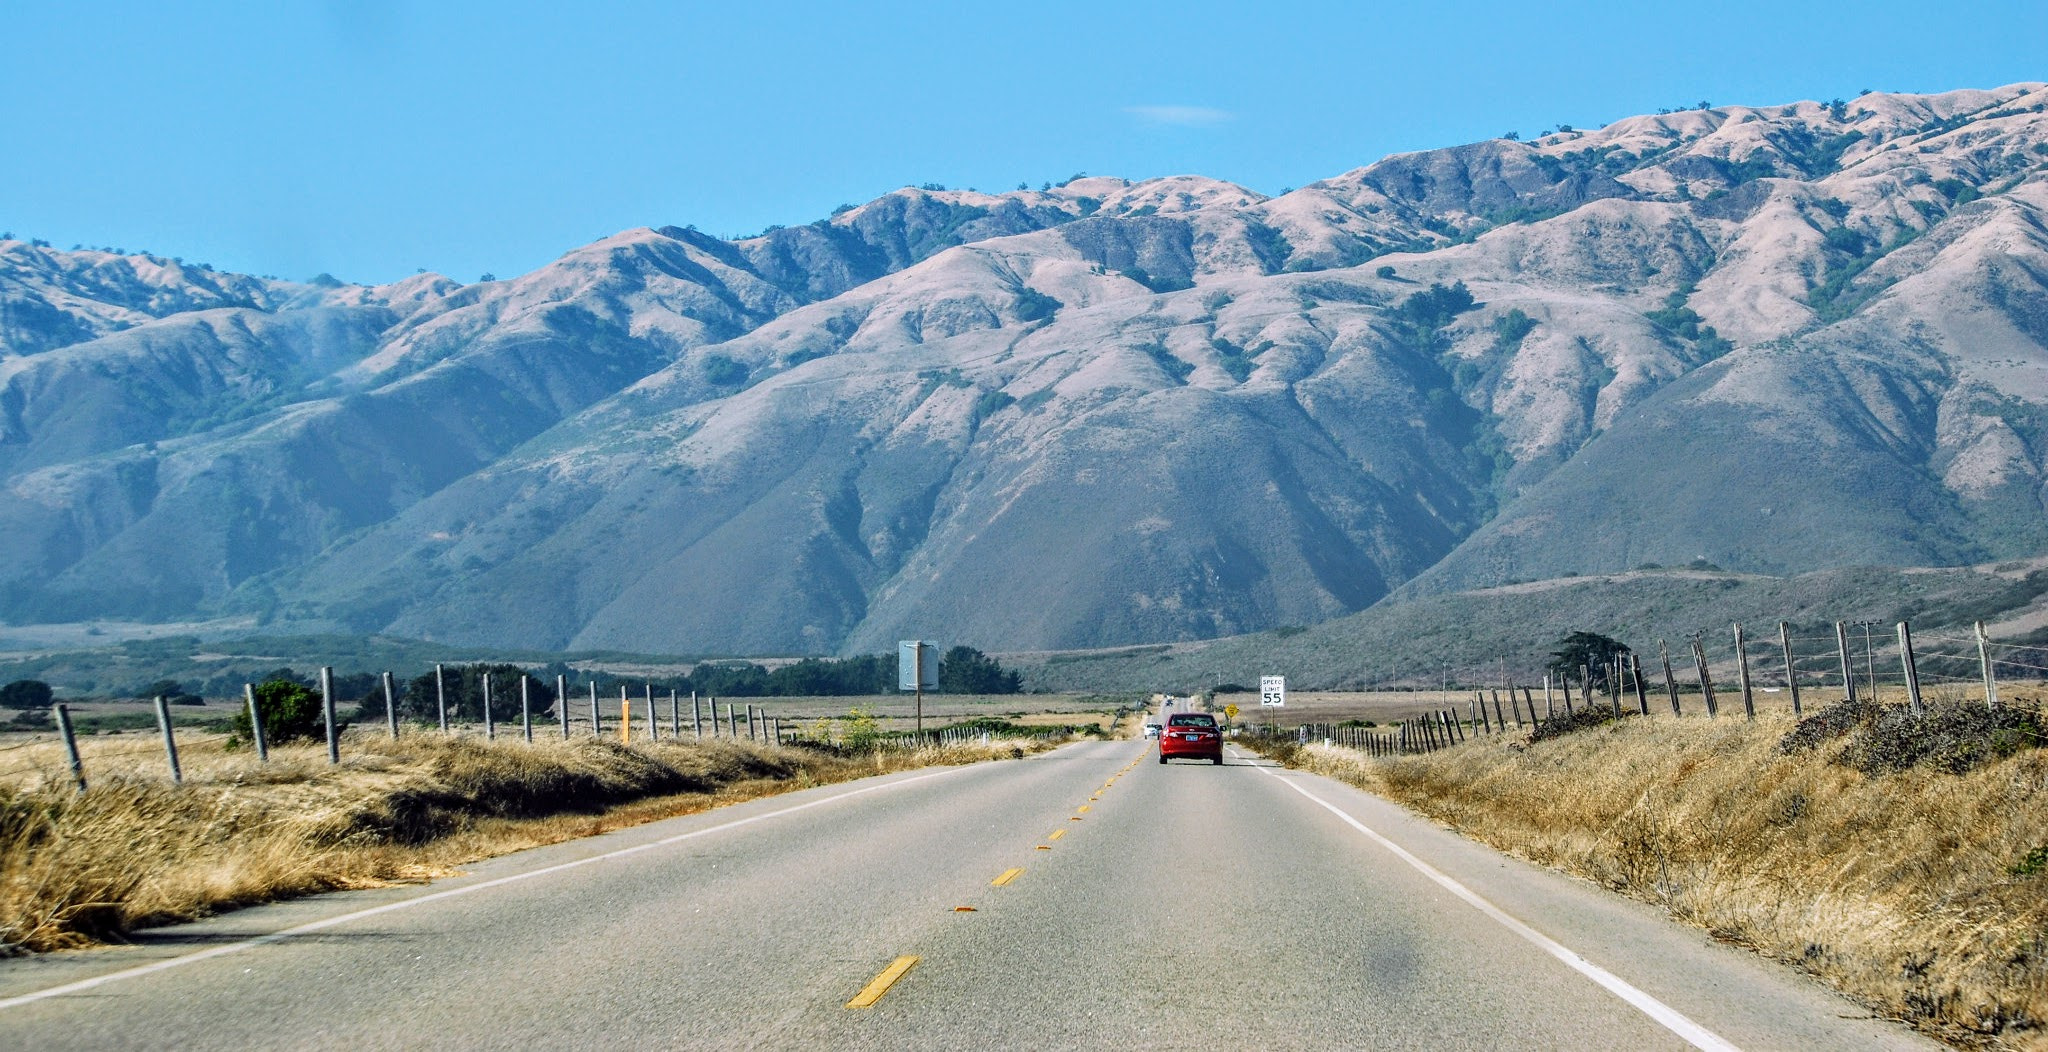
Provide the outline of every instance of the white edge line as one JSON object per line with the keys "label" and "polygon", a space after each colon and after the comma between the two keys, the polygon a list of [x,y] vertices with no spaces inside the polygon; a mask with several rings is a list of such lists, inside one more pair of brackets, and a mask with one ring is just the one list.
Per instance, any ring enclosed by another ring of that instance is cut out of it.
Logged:
{"label": "white edge line", "polygon": [[1740,1052],[1738,1047],[1612,973],[1600,967],[1509,914],[1447,874],[1439,870],[1294,781],[1280,777],[1272,768],[1261,766],[1257,769],[1327,810],[1437,884],[1530,943],[1589,978],[1697,1048],[1714,1052]]}
{"label": "white edge line", "polygon": [[286,940],[366,918],[599,863],[863,795],[975,769],[980,765],[968,765],[852,790],[789,807],[600,854],[318,920],[246,940],[19,995],[0,1000],[2,1010],[148,975]]}

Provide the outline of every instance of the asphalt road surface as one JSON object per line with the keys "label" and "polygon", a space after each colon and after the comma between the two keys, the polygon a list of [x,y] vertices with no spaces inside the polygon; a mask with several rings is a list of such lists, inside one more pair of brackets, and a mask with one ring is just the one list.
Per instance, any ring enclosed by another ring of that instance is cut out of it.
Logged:
{"label": "asphalt road surface", "polygon": [[1507,859],[1352,788],[1232,752],[1226,765],[1160,763],[1146,742],[1084,743],[1025,760],[908,773],[795,793],[493,860],[433,885],[320,896],[148,933],[131,948],[0,961],[0,1049],[494,1048],[1286,1048],[1831,1049],[1936,1047],[1795,974],[1590,886]]}

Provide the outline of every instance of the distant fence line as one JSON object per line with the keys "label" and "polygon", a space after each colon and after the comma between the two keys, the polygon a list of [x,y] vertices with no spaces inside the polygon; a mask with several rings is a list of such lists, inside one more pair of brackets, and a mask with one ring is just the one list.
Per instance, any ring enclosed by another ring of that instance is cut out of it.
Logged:
{"label": "distant fence line", "polygon": [[[814,733],[806,735],[798,720],[785,727],[783,719],[752,703],[721,702],[690,692],[688,710],[689,740],[744,740],[782,745],[840,746],[855,738],[861,748],[912,749],[1000,739],[1047,739],[1055,732],[967,725],[917,732],[871,732],[834,737],[830,730],[841,718],[823,717],[811,721]],[[678,690],[668,690],[666,721],[652,684],[643,685],[636,720],[635,700],[622,683],[617,700],[616,724],[619,741],[630,745],[637,733],[652,741],[661,741],[665,722],[670,741],[685,738],[685,710]],[[555,724],[562,741],[571,740],[577,726],[586,726],[592,738],[606,734],[606,711],[595,680],[589,684],[587,719],[572,716],[565,676],[556,676]],[[320,667],[317,684],[328,764],[341,764],[343,723],[339,718],[332,666]],[[80,792],[87,790],[87,776],[68,704],[57,703],[52,710],[72,779]],[[183,784],[177,737],[166,696],[153,698],[163,755],[171,781]],[[250,722],[251,742],[259,762],[268,762],[271,742],[253,684],[244,684],[243,705]],[[401,736],[398,697],[391,671],[379,674],[386,734],[393,740]],[[519,736],[532,743],[540,723],[532,710],[532,677],[520,675],[518,685],[520,701]],[[444,736],[465,733],[451,722],[443,665],[435,665],[436,708],[436,731]],[[482,729],[485,740],[496,740],[499,731],[491,707],[494,685],[491,672],[482,673]],[[358,719],[370,712],[374,697],[359,702]]]}
{"label": "distant fence line", "polygon": [[[1902,688],[1909,711],[1923,715],[1931,690],[1958,698],[1980,696],[1987,707],[2000,707],[2000,679],[2038,681],[2048,674],[2048,647],[1990,641],[1980,621],[1968,637],[1932,633],[1915,639],[1908,621],[1895,622],[1881,637],[1872,633],[1880,621],[1839,621],[1827,636],[1792,636],[1788,622],[1778,621],[1776,638],[1763,646],[1759,664],[1751,664],[1752,641],[1741,624],[1734,624],[1722,668],[1732,662],[1735,682],[1716,684],[1710,644],[1698,632],[1686,640],[1677,660],[1693,676],[1687,692],[1697,694],[1709,718],[1719,717],[1721,692],[1739,698],[1746,719],[1756,718],[1757,693],[1779,691],[1767,681],[1782,683],[1793,715],[1804,714],[1802,685],[1823,690],[1834,684],[1844,701],[1878,701],[1885,684]],[[1674,718],[1684,715],[1679,678],[1668,641],[1659,639],[1656,672],[1646,676],[1640,654],[1632,650],[1611,660],[1597,677],[1592,666],[1581,667],[1575,690],[1571,677],[1543,676],[1541,716],[1532,686],[1512,682],[1471,690],[1461,704],[1444,699],[1424,713],[1382,728],[1307,722],[1292,728],[1297,741],[1320,739],[1380,755],[1411,755],[1436,751],[1467,740],[1472,734],[1496,734],[1538,726],[1561,715],[1568,719],[1599,706],[1619,718],[1628,710],[1647,718],[1667,700]],[[1261,723],[1248,729],[1257,736],[1283,735],[1281,727]],[[1878,676],[1879,659],[1898,668],[1896,680]]]}

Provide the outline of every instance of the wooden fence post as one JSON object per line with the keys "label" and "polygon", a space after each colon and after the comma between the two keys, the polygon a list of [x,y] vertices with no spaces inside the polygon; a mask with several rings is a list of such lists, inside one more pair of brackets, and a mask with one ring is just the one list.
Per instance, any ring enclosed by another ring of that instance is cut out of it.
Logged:
{"label": "wooden fence post", "polygon": [[1845,700],[1853,704],[1857,701],[1856,678],[1852,666],[1845,622],[1837,621],[1835,625],[1841,669],[1844,682]]}
{"label": "wooden fence post", "polygon": [[696,741],[701,741],[703,737],[703,721],[698,692],[693,689],[692,694],[693,724]]}
{"label": "wooden fence post", "polygon": [[1544,679],[1545,699],[1545,719],[1554,718],[1554,707],[1552,696],[1551,674],[1546,672]]}
{"label": "wooden fence post", "polygon": [[[1495,722],[1504,734],[1507,729],[1506,720],[1499,702],[1499,695],[1496,690],[1492,695]],[[1510,692],[1512,696],[1512,687],[1509,687]]]}
{"label": "wooden fence post", "polygon": [[1639,656],[1631,649],[1629,656],[1633,684],[1640,716],[1648,717],[1650,713]]}
{"label": "wooden fence post", "polygon": [[1989,656],[1988,641],[1983,622],[1979,621],[1974,623],[1974,630],[1980,658],[1981,673],[1983,681],[1985,700],[1988,707],[1997,708],[2000,704],[1997,693],[1993,664]]}
{"label": "wooden fence post", "polygon": [[1909,624],[1902,620],[1897,625],[1901,656],[1910,710],[1915,715],[1924,715],[1925,709],[1918,682],[1916,663],[1912,647]]}
{"label": "wooden fence post", "polygon": [[67,705],[59,703],[53,706],[53,710],[60,736],[65,747],[68,763],[77,786],[77,791],[81,793],[86,791],[87,783]]}
{"label": "wooden fence post", "polygon": [[737,705],[729,701],[727,705],[728,727],[730,737],[736,742],[739,736],[738,728],[739,712]]}
{"label": "wooden fence post", "polygon": [[530,677],[526,674],[522,673],[520,677],[520,694],[522,735],[526,742],[531,743],[533,739],[531,716]]}
{"label": "wooden fence post", "polygon": [[381,673],[381,683],[386,697],[387,717],[387,727],[390,738],[396,739],[399,735],[399,730],[394,689],[393,674],[388,670]]}
{"label": "wooden fence post", "polygon": [[449,732],[449,724],[445,693],[445,686],[443,665],[438,662],[435,666],[435,679],[439,728],[444,735]]}
{"label": "wooden fence post", "polygon": [[658,741],[658,731],[659,725],[651,684],[644,684],[644,702],[647,712],[648,735],[650,741]]}
{"label": "wooden fence post", "polygon": [[154,700],[155,709],[161,732],[169,768],[174,784],[182,784],[182,777],[170,715],[166,699],[163,695],[157,695]]}
{"label": "wooden fence post", "polygon": [[671,724],[672,738],[680,740],[680,714],[678,690],[671,688]]}
{"label": "wooden fence post", "polygon": [[484,724],[487,740],[495,740],[495,724],[493,710],[493,686],[491,673],[483,672],[481,680]]}
{"label": "wooden fence post", "polygon": [[1583,707],[1589,711],[1593,708],[1593,682],[1591,678],[1591,671],[1590,664],[1583,664],[1582,669],[1581,699]]}
{"label": "wooden fence post", "polygon": [[602,737],[601,716],[601,709],[598,697],[597,686],[593,678],[589,683],[591,721],[594,737]]}
{"label": "wooden fence post", "polygon": [[1785,662],[1787,686],[1790,693],[1792,710],[1795,716],[1803,714],[1796,672],[1796,663],[1790,647],[1789,628],[1788,622],[1782,620],[1778,623],[1781,646]]}
{"label": "wooden fence post", "polygon": [[1742,626],[1738,623],[1733,626],[1738,662],[1739,683],[1747,720],[1754,720],[1755,710],[1749,666],[1747,661],[1745,640]]}
{"label": "wooden fence post", "polygon": [[556,709],[562,737],[566,742],[570,737],[570,719],[566,694],[566,675],[558,674],[555,694],[556,700]]}
{"label": "wooden fence post", "polygon": [[1666,641],[1660,639],[1659,644],[1663,673],[1674,718],[1682,715],[1679,693],[1675,683],[1675,678],[1668,652]]}
{"label": "wooden fence post", "polygon": [[253,684],[245,683],[245,699],[250,718],[253,744],[260,762],[267,762],[268,758],[267,741],[261,713],[254,691]]}
{"label": "wooden fence post", "polygon": [[629,744],[631,731],[630,704],[627,687],[622,683],[620,687],[620,700],[621,706],[620,727],[622,744]]}
{"label": "wooden fence post", "polygon": [[1691,642],[1692,649],[1696,660],[1698,674],[1702,689],[1704,705],[1710,718],[1716,717],[1718,710],[1716,698],[1713,691],[1709,668],[1700,636],[1696,633]]}
{"label": "wooden fence post", "polygon": [[339,760],[337,716],[332,679],[332,667],[323,666],[320,671],[319,678],[329,764],[338,766]]}

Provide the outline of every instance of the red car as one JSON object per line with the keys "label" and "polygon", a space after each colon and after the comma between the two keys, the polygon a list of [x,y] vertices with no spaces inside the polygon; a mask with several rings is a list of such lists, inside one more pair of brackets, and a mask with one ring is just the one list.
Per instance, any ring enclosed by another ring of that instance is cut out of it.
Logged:
{"label": "red car", "polygon": [[1223,763],[1221,734],[1213,716],[1205,713],[1184,713],[1170,715],[1159,740],[1159,762],[1163,764],[1173,758],[1209,759],[1214,764],[1219,765]]}

